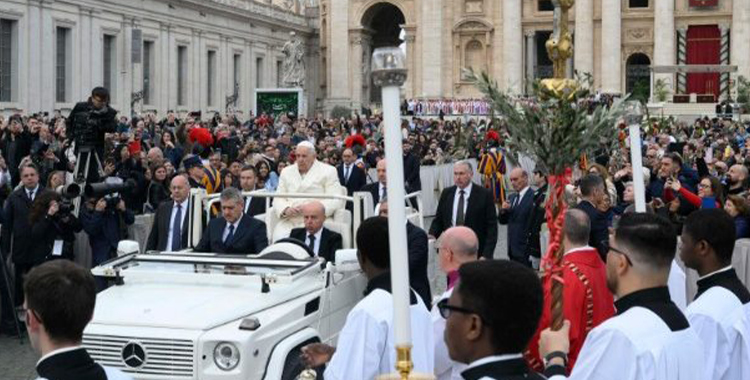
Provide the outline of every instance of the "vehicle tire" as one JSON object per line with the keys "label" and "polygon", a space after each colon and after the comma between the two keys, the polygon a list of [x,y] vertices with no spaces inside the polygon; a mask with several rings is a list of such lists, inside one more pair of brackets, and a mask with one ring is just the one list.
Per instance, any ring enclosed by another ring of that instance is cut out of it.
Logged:
{"label": "vehicle tire", "polygon": [[301,353],[301,349],[299,347],[292,350],[287,356],[285,360],[283,373],[280,380],[296,380],[300,373],[306,368],[304,364],[300,358]]}

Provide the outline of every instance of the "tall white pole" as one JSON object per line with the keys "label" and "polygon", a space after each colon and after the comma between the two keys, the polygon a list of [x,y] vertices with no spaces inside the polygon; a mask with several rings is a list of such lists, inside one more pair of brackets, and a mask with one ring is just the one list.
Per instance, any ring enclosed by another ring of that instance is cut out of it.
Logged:
{"label": "tall white pole", "polygon": [[629,128],[631,162],[633,181],[636,212],[642,213],[646,212],[645,187],[643,172],[642,155],[642,151],[641,147],[642,143],[640,132],[640,124],[643,118],[643,107],[639,101],[629,101],[625,120]]}
{"label": "tall white pole", "polygon": [[413,367],[411,356],[410,294],[407,248],[405,198],[405,192],[403,168],[403,155],[400,125],[400,86],[406,81],[405,56],[399,48],[378,48],[373,54],[373,64],[372,73],[375,84],[382,86],[382,98],[385,145],[385,158],[388,162],[387,179],[387,198],[391,200],[389,204],[388,220],[391,282],[394,312],[394,333],[397,356],[396,370],[400,373],[402,378],[407,378]]}

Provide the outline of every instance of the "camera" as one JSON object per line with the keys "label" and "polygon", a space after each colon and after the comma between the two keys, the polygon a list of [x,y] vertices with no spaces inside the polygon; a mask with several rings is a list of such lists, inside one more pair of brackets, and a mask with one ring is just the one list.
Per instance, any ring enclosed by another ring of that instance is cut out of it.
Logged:
{"label": "camera", "polygon": [[100,141],[103,133],[108,131],[104,124],[112,121],[116,115],[117,111],[107,106],[105,106],[100,109],[89,109],[89,111],[77,113],[73,119],[74,126],[74,134],[72,137],[79,149],[91,149],[103,144],[103,141]]}
{"label": "camera", "polygon": [[136,186],[135,180],[131,179],[124,180],[118,177],[110,177],[103,182],[90,184],[87,184],[84,190],[86,197],[90,199],[105,198],[107,205],[107,209],[111,210],[115,210],[119,202],[122,200],[121,193],[128,193],[133,190]]}

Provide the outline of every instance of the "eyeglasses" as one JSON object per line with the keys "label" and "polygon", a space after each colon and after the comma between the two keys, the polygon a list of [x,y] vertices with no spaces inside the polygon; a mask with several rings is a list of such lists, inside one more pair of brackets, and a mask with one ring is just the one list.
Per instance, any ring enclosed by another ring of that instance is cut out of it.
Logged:
{"label": "eyeglasses", "polygon": [[710,186],[712,185],[708,184],[699,183],[698,186],[700,188],[707,189],[712,187]]}
{"label": "eyeglasses", "polygon": [[602,244],[608,247],[608,250],[616,253],[625,256],[627,262],[629,266],[633,266],[633,264],[628,254],[623,251],[613,247],[614,246],[610,245],[608,240],[604,240],[603,242],[602,240]]}
{"label": "eyeglasses", "polygon": [[448,303],[448,299],[444,299],[437,303],[437,306],[440,314],[445,320],[450,316],[452,312],[457,312],[465,314],[475,314],[482,318],[478,313],[472,310],[456,306],[450,305]]}

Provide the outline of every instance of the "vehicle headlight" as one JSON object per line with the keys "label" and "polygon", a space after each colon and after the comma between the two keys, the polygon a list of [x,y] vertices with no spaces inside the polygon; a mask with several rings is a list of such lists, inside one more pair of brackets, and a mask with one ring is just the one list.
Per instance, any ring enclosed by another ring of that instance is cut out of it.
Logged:
{"label": "vehicle headlight", "polygon": [[214,350],[214,361],[217,366],[221,369],[225,371],[229,371],[237,367],[240,361],[240,353],[238,349],[234,344],[227,342],[222,342],[217,345]]}

